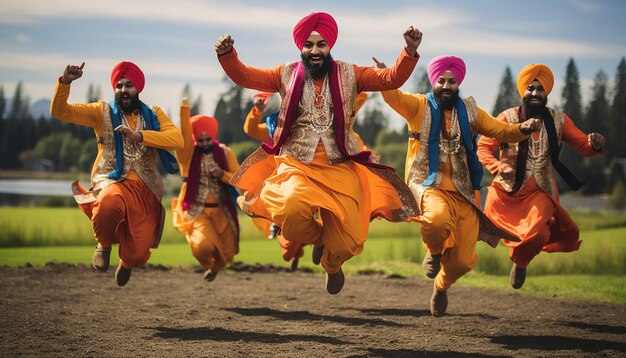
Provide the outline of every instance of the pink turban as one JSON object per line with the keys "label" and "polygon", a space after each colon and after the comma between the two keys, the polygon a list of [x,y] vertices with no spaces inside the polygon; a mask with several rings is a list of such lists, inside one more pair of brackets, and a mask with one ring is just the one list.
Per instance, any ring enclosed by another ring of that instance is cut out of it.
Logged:
{"label": "pink turban", "polygon": [[143,90],[145,83],[145,78],[143,73],[139,67],[133,63],[128,61],[122,61],[116,65],[113,69],[111,73],[111,83],[114,91],[115,91],[117,83],[121,77],[124,77],[131,81],[137,89],[139,93]]}
{"label": "pink turban", "polygon": [[466,67],[464,62],[460,57],[444,55],[432,59],[428,65],[428,69],[427,70],[430,83],[434,87],[437,81],[444,73],[444,72],[449,70],[453,75],[457,81],[459,85],[462,83],[465,76],[466,71]]}
{"label": "pink turban", "polygon": [[218,124],[217,120],[213,117],[208,116],[204,115],[196,115],[191,118],[190,122],[192,130],[192,134],[194,142],[195,142],[205,133],[213,139],[215,139],[218,131]]}
{"label": "pink turban", "polygon": [[554,83],[554,77],[552,72],[546,65],[542,64],[530,64],[521,70],[517,80],[517,88],[519,93],[521,97],[523,97],[526,89],[535,79],[538,80],[543,87],[546,92],[546,95],[549,95],[553,87]]}
{"label": "pink turban", "polygon": [[313,12],[300,20],[294,27],[293,32],[293,38],[296,45],[299,50],[302,50],[305,43],[313,31],[315,31],[321,35],[331,49],[335,44],[338,34],[338,27],[336,22],[332,16],[323,12]]}

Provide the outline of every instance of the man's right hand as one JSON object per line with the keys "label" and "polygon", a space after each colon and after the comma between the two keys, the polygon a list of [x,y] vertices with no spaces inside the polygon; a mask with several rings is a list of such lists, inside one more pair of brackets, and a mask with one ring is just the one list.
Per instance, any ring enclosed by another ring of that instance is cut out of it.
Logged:
{"label": "man's right hand", "polygon": [[60,80],[60,82],[67,85],[71,84],[71,82],[82,77],[84,65],[86,65],[84,61],[80,66],[72,65],[67,65],[62,76]]}
{"label": "man's right hand", "polygon": [[258,112],[263,112],[267,106],[267,104],[268,98],[260,97],[256,97],[254,100],[254,105]]}
{"label": "man's right hand", "polygon": [[234,43],[234,41],[231,37],[230,35],[222,35],[215,43],[215,50],[218,56],[220,56],[228,53],[232,51]]}

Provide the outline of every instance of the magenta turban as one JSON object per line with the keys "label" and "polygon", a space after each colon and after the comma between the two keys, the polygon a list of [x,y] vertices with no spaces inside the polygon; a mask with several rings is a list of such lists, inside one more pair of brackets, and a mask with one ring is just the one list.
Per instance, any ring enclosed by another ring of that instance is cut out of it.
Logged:
{"label": "magenta turban", "polygon": [[461,84],[465,76],[466,71],[466,67],[464,62],[460,57],[444,55],[432,59],[428,65],[427,71],[429,80],[432,86],[434,87],[438,79],[438,78],[442,76],[444,72],[449,70],[453,74],[459,85]]}
{"label": "magenta turban", "polygon": [[116,65],[113,69],[111,73],[111,83],[114,91],[115,91],[117,83],[121,77],[124,77],[131,81],[138,91],[139,93],[143,90],[145,83],[145,78],[143,73],[139,67],[135,64],[131,62],[127,61],[122,61]]}
{"label": "magenta turban", "polygon": [[293,38],[296,45],[299,50],[302,50],[305,43],[313,31],[315,31],[321,35],[331,49],[335,44],[338,34],[338,27],[336,22],[332,16],[323,12],[313,12],[300,20],[294,27],[293,32]]}

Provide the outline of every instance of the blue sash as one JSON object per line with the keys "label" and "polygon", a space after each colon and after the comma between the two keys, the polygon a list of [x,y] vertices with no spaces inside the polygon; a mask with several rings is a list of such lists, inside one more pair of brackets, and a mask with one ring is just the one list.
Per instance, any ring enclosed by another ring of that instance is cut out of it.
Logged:
{"label": "blue sash", "polygon": [[266,125],[269,133],[269,137],[273,139],[274,131],[275,131],[278,119],[279,112],[275,112],[265,118]]}
{"label": "blue sash", "polygon": [[[460,133],[467,157],[468,169],[470,173],[471,184],[474,190],[480,190],[483,172],[483,167],[476,155],[468,114],[464,103],[461,98],[457,98],[456,107],[460,129]],[[439,160],[439,146],[441,127],[441,110],[434,97],[433,92],[427,94],[428,103],[431,110],[431,127],[428,140],[428,175],[426,179],[422,184],[424,186],[432,186],[437,172]]]}
{"label": "blue sash", "polygon": [[[124,167],[123,146],[123,139],[121,133],[113,131],[114,146],[115,152],[115,170],[108,174],[108,178],[114,180],[118,180],[121,176]],[[139,103],[139,110],[144,120],[146,129],[151,130],[160,131],[160,126],[156,114],[141,101]],[[168,173],[173,174],[179,171],[178,165],[175,157],[165,149],[157,149],[160,160],[164,168]],[[111,119],[113,130],[122,124],[121,115],[114,99],[109,104],[111,111]]]}

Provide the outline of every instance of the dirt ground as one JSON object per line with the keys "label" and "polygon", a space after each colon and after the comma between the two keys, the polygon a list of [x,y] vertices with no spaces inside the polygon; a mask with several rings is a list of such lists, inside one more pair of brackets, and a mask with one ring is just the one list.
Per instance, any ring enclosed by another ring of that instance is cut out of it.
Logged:
{"label": "dirt ground", "polygon": [[455,285],[449,292],[448,314],[441,318],[431,317],[428,304],[433,282],[423,278],[391,278],[380,275],[348,275],[343,291],[335,297],[324,292],[324,275],[300,272],[224,272],[211,283],[203,282],[201,273],[189,268],[150,267],[134,270],[127,287],[116,287],[113,267],[103,275],[85,265],[49,264],[44,267],[0,268],[0,356],[177,357],[349,357],[559,356],[626,356],[626,306],[597,302],[540,298],[511,290],[506,292]]}

